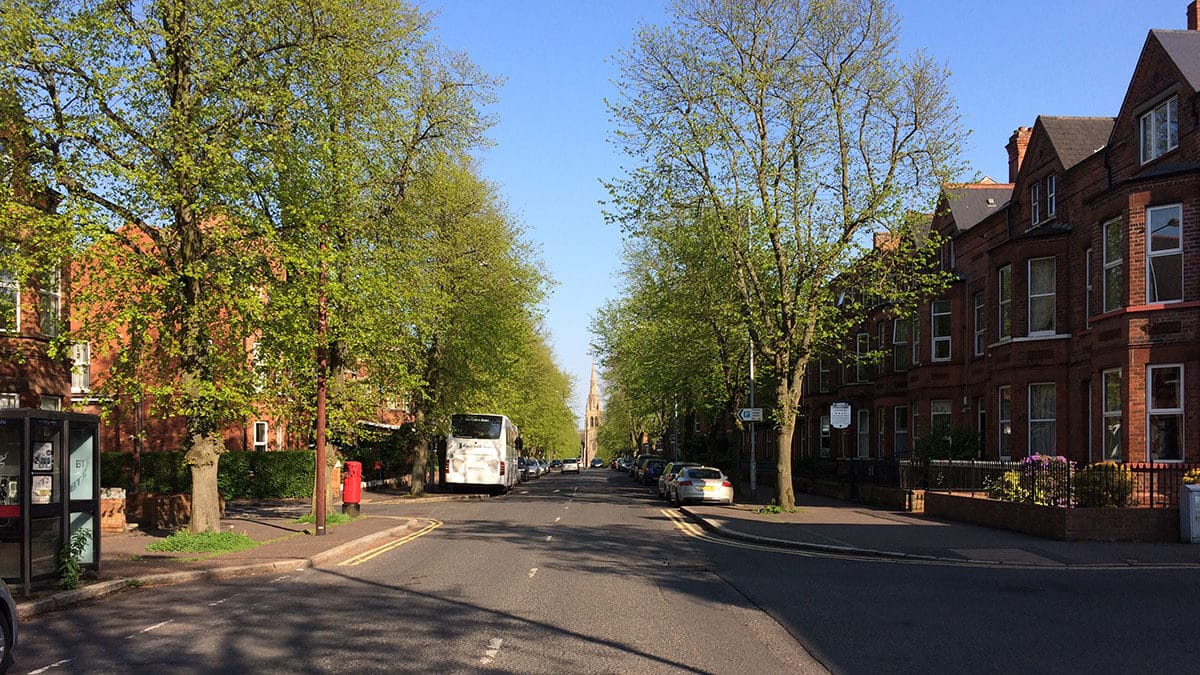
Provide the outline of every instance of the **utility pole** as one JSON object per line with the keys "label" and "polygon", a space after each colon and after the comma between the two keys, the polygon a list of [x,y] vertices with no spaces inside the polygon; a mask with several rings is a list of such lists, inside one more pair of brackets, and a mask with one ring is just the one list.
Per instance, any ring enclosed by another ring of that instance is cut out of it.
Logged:
{"label": "utility pole", "polygon": [[[757,486],[757,473],[756,456],[755,433],[755,423],[752,418],[748,423],[749,424],[750,446],[750,489],[752,498],[756,496]],[[755,406],[755,384],[754,361],[754,344],[752,335],[750,335],[749,342],[749,406],[752,410]]]}

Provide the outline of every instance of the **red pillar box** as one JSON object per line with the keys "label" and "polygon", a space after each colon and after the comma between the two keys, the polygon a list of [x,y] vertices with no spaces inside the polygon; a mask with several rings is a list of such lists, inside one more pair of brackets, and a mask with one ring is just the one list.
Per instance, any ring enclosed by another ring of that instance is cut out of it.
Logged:
{"label": "red pillar box", "polygon": [[343,505],[342,510],[343,514],[358,516],[361,499],[362,479],[362,463],[357,461],[347,461],[345,465],[346,469],[343,486]]}

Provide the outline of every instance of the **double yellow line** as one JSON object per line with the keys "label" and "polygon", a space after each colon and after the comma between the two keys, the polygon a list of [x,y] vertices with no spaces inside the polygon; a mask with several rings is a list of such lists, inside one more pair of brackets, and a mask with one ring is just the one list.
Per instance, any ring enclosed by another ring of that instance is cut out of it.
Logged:
{"label": "double yellow line", "polygon": [[356,566],[397,548],[440,527],[444,523],[434,519],[414,519],[427,523],[423,528],[398,539],[359,554],[339,563],[340,566]]}

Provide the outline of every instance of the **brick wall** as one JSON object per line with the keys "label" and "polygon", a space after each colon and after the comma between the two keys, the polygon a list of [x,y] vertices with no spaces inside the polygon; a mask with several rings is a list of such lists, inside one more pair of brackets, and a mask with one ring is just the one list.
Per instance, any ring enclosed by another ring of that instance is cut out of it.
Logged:
{"label": "brick wall", "polygon": [[944,493],[927,492],[925,496],[925,513],[930,516],[1010,530],[1050,539],[1073,541],[1113,541],[1178,542],[1180,537],[1178,508],[1084,509],[1066,509]]}

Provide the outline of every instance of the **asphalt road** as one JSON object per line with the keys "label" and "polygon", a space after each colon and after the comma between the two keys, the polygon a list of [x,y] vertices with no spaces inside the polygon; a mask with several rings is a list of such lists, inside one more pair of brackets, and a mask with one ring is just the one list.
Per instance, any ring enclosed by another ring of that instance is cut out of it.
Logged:
{"label": "asphalt road", "polygon": [[336,567],[215,583],[129,591],[96,604],[40,617],[25,623],[14,672],[239,672],[802,673],[831,671],[848,673],[1039,672],[1070,673],[1184,672],[1193,669],[1199,645],[1194,610],[1200,597],[1200,581],[1191,570],[1019,569],[890,560],[854,560],[716,540],[679,521],[677,513],[613,471],[592,469],[579,476],[549,475],[499,499],[448,503],[370,505],[382,512],[430,519],[437,527],[420,537]]}

